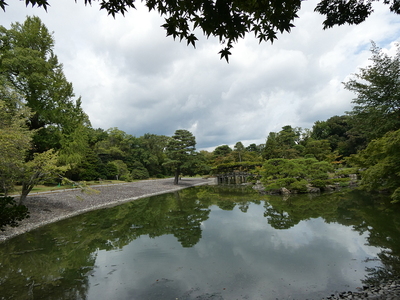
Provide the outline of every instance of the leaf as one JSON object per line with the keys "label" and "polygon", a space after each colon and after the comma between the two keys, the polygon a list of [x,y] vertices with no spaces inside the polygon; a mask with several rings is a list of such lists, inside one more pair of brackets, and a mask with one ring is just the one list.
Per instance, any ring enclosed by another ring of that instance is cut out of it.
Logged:
{"label": "leaf", "polygon": [[187,38],[187,45],[192,44],[195,49],[195,41],[197,41],[198,40],[196,36],[194,34],[190,34]]}
{"label": "leaf", "polygon": [[0,8],[4,11],[5,11],[5,7],[9,5],[3,0],[0,0]]}
{"label": "leaf", "polygon": [[231,52],[230,52],[228,47],[227,47],[223,49],[218,53],[221,55],[220,58],[221,59],[225,58],[228,64],[229,62],[229,55],[231,55]]}

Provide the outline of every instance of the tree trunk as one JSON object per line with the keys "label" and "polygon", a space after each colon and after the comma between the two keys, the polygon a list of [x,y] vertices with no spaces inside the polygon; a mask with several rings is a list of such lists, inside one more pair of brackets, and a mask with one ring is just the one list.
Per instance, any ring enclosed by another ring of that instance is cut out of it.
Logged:
{"label": "tree trunk", "polygon": [[180,172],[180,168],[178,166],[177,169],[175,171],[174,185],[178,185]]}
{"label": "tree trunk", "polygon": [[23,183],[22,186],[21,197],[20,195],[19,203],[17,204],[22,205],[25,201],[27,196],[30,192],[32,190],[33,186],[29,185]]}

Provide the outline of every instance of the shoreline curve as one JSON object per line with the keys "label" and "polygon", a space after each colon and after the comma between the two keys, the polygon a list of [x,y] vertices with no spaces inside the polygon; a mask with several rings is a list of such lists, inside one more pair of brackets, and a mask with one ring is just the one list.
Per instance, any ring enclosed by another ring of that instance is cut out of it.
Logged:
{"label": "shoreline curve", "polygon": [[4,231],[0,232],[0,243],[45,225],[53,223],[91,211],[114,206],[139,199],[172,192],[195,186],[203,185],[207,185],[211,183],[210,179],[192,178],[183,178],[178,185],[173,185],[173,179],[170,178],[166,179],[159,179],[145,180],[127,183],[91,186],[89,187],[100,193],[84,193],[78,189],[71,189],[49,192],[32,194],[28,196],[24,205],[27,206],[30,213],[30,218],[25,219],[20,222],[18,227],[6,227]]}

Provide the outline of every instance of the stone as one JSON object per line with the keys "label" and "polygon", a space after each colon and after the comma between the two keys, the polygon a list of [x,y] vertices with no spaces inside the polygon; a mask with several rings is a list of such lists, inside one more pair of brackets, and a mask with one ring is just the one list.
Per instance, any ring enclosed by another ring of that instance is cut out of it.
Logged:
{"label": "stone", "polygon": [[319,188],[312,187],[308,187],[307,190],[308,193],[320,193],[321,191],[321,189]]}
{"label": "stone", "polygon": [[290,194],[291,193],[287,188],[283,187],[280,189],[281,194]]}

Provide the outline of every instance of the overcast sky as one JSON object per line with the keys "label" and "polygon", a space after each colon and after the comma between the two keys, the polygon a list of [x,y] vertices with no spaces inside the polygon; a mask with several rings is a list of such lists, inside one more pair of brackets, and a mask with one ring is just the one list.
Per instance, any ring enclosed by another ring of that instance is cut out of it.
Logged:
{"label": "overcast sky", "polygon": [[269,42],[259,44],[252,34],[235,45],[229,64],[219,58],[220,43],[214,38],[206,39],[199,35],[196,49],[166,36],[164,29],[160,27],[164,20],[154,12],[150,13],[138,2],[138,8],[114,19],[104,11],[100,11],[97,2],[85,8],[83,1],[65,0],[49,0],[50,6],[47,13],[41,8],[24,7],[25,1],[9,0],[6,12],[0,11],[0,25],[10,28],[10,23],[23,22],[28,14],[39,16],[48,29],[54,33],[56,54],[63,65],[67,79],[73,83],[75,94],[82,97],[83,107],[90,118],[93,127],[107,129],[114,126],[137,137],[147,133],[173,135],[176,129],[188,129],[195,135],[198,149],[209,149],[222,144],[232,145],[241,140],[244,145],[264,143],[269,132],[278,131],[285,125],[310,129],[316,120],[325,120],[334,115],[341,115],[350,110],[353,94],[344,90],[342,83],[361,67],[367,65],[372,40],[380,47],[392,51],[400,36],[400,17],[389,12],[388,7],[378,3],[375,7],[375,12],[366,22],[356,26],[342,26],[327,30],[322,30],[323,17],[313,11],[317,1],[304,1],[293,31],[279,36],[272,46]]}

